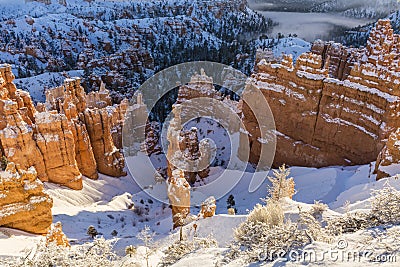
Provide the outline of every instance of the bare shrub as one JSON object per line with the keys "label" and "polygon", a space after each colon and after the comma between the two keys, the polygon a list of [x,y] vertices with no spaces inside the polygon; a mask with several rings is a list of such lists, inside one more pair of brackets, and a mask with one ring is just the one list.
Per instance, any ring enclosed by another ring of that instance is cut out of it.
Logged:
{"label": "bare shrub", "polygon": [[346,233],[356,232],[356,231],[382,225],[393,224],[400,224],[400,192],[387,183],[383,188],[372,192],[371,209],[369,212],[355,212],[353,213],[347,212],[342,216],[328,220],[326,230],[333,235],[340,235]]}
{"label": "bare shrub", "polygon": [[378,220],[385,223],[389,223],[396,224],[400,223],[400,191],[397,190],[388,183],[387,182],[382,189],[378,190],[374,190],[372,193],[373,197],[371,203],[371,214],[377,217]]}
{"label": "bare shrub", "polygon": [[120,259],[113,251],[112,242],[108,241],[103,238],[95,238],[92,242],[70,248],[63,246],[58,246],[55,241],[47,244],[43,241],[38,243],[37,247],[31,250],[23,260],[24,261],[15,265],[26,266],[33,266],[37,267],[46,266],[91,266],[95,267],[106,266],[114,266]]}
{"label": "bare shrub", "polygon": [[321,217],[324,211],[326,211],[328,207],[327,205],[319,201],[314,201],[314,203],[312,207],[310,212],[315,219],[316,217],[316,219]]}
{"label": "bare shrub", "polygon": [[146,248],[145,258],[147,267],[149,267],[149,260],[150,256],[154,253],[154,237],[155,233],[150,231],[152,230],[150,228],[148,225],[144,225],[146,226],[138,233],[137,238],[140,240],[142,240]]}
{"label": "bare shrub", "polygon": [[285,221],[282,208],[280,202],[269,200],[266,206],[256,205],[249,215],[246,221],[239,225],[234,234],[235,240],[231,245],[225,256],[225,262],[228,262],[238,257],[242,257],[247,263],[258,261],[261,254],[269,254],[267,261],[272,261],[279,257],[284,256],[289,250],[297,250],[313,241],[313,234],[317,235],[317,231],[318,227],[314,226],[306,226],[311,219],[316,220],[309,214],[307,219],[300,220],[300,223],[294,223],[289,220]]}
{"label": "bare shrub", "polygon": [[196,250],[204,248],[217,247],[217,241],[211,236],[204,238],[195,237],[191,240],[187,240],[177,241],[172,244],[164,251],[165,255],[161,261],[160,266],[168,266],[172,265],[181,259],[186,255],[190,253],[195,252]]}
{"label": "bare shrub", "polygon": [[247,218],[247,221],[252,222],[259,222],[267,224],[270,227],[276,226],[282,224],[284,220],[284,215],[283,211],[281,204],[271,199],[267,201],[267,205],[265,206],[260,205],[262,204],[257,204],[249,214]]}

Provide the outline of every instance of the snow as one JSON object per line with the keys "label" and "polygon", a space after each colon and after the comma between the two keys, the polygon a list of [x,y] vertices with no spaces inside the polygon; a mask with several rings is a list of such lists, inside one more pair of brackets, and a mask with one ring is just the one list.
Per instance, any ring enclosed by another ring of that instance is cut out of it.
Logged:
{"label": "snow", "polygon": [[369,131],[363,127],[361,126],[345,120],[341,118],[332,118],[330,115],[326,114],[322,114],[321,116],[326,122],[333,123],[341,125],[344,125],[351,126],[357,129],[370,136],[374,139],[376,140],[378,137],[377,135]]}
{"label": "snow", "polygon": [[[86,230],[89,225],[94,225],[107,239],[112,238],[111,234],[112,230],[117,230],[118,234],[115,249],[122,256],[125,246],[132,244],[137,245],[141,243],[136,239],[136,234],[148,224],[157,234],[155,238],[162,248],[179,237],[179,233],[172,230],[172,224],[171,211],[160,202],[156,200],[149,201],[150,197],[138,187],[132,177],[112,178],[101,174],[98,180],[92,180],[84,177],[83,181],[84,185],[82,191],[75,191],[53,184],[45,183],[46,191],[53,199],[54,205],[52,210],[54,217],[54,222],[61,221],[63,225],[63,229],[70,241],[74,245],[87,241]],[[374,168],[373,164],[364,166],[315,168],[297,167],[291,167],[291,176],[294,177],[296,192],[293,199],[295,204],[290,204],[288,211],[296,209],[296,205],[307,207],[317,199],[328,205],[333,215],[337,212],[342,213],[346,201],[350,201],[349,208],[354,211],[368,208],[371,190],[382,188],[386,181],[390,180],[391,185],[400,189],[400,180],[386,179],[375,181],[375,175],[371,174]],[[173,266],[184,266],[196,257],[197,261],[204,258],[204,266],[218,258],[220,253],[224,251],[233,237],[233,229],[246,219],[247,211],[265,197],[270,183],[267,179],[260,188],[251,194],[248,190],[251,173],[246,173],[236,186],[222,198],[217,200],[217,207],[216,216],[196,221],[199,236],[207,236],[211,233],[219,243],[219,248],[205,249],[188,256]],[[34,246],[40,237],[13,230],[0,228],[0,232],[6,229],[14,234],[10,237],[0,237],[0,255],[24,255],[23,250]],[[226,199],[230,194],[234,196],[238,213],[234,215],[227,215]],[[220,174],[220,167],[212,168],[210,180]],[[185,235],[193,235],[193,223],[185,227]],[[241,175],[239,171],[227,171],[230,177]],[[199,211],[199,207],[193,207],[190,212],[196,215]],[[162,254],[155,254],[152,261],[156,261]],[[134,210],[140,210],[144,213],[140,214]]]}
{"label": "snow", "polygon": [[[25,90],[29,92],[33,101],[36,102],[45,102],[45,89],[54,87],[59,86],[64,83],[65,75],[61,72],[50,72],[27,78],[15,79],[14,82],[18,89],[19,88]],[[67,77],[83,76],[83,70],[76,71],[70,71],[66,72]],[[15,68],[12,69],[15,70]]]}

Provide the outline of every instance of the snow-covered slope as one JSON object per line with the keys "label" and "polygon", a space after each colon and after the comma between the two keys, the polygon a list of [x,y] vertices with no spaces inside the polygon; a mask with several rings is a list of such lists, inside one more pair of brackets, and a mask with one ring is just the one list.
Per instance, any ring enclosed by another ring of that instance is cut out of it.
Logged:
{"label": "snow-covered slope", "polygon": [[[178,240],[179,232],[171,230],[172,224],[171,211],[168,206],[153,199],[140,190],[131,177],[124,177],[119,179],[102,176],[97,180],[84,179],[84,189],[80,191],[74,191],[48,183],[46,192],[52,196],[54,200],[53,212],[55,221],[61,221],[65,232],[73,246],[90,240],[86,233],[88,226],[93,225],[107,239],[115,238],[111,234],[115,229],[118,233],[115,237],[116,242],[114,247],[118,254],[124,255],[124,247],[132,244],[136,246],[142,244],[136,237],[138,232],[148,224],[156,234],[155,238],[158,242],[159,252],[152,256],[152,262],[157,262],[162,256],[161,250],[173,241]],[[291,167],[291,174],[294,178],[297,192],[293,198],[294,202],[289,202],[285,209],[287,214],[295,214],[298,206],[308,209],[315,200],[319,200],[328,204],[330,209],[329,214],[344,213],[343,205],[353,211],[368,209],[371,189],[381,189],[388,180],[395,188],[400,189],[400,180],[384,179],[376,182],[374,176],[371,172],[373,165],[350,167],[334,167],[318,169],[299,167]],[[268,180],[264,182],[263,186],[251,195],[248,191],[249,172],[231,192],[217,202],[217,216],[197,221],[197,236],[207,236],[211,233],[219,243],[219,248],[202,250],[179,261],[175,266],[183,266],[193,261],[195,256],[204,259],[203,266],[210,266],[210,262],[216,262],[233,238],[233,231],[246,217],[247,211],[267,195]],[[0,228],[0,256],[26,255],[26,249],[32,248],[41,238],[10,229]],[[227,215],[226,201],[229,194],[234,195],[238,215]],[[364,238],[370,233],[366,230],[348,236],[355,246],[358,239]],[[185,235],[190,236],[194,235],[192,223],[184,228]],[[197,215],[199,208],[193,208],[192,213]],[[322,250],[323,244],[312,244]],[[232,171],[231,176],[240,175],[237,171]],[[218,168],[211,172],[218,175]],[[350,205],[346,204],[349,200]]]}

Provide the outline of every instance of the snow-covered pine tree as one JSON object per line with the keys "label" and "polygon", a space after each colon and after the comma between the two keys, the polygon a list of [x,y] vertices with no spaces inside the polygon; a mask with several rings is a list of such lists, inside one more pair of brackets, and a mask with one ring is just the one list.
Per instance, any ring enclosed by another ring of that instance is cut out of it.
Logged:
{"label": "snow-covered pine tree", "polygon": [[272,199],[276,201],[280,199],[285,197],[292,198],[295,192],[295,185],[294,181],[292,177],[288,178],[290,174],[290,169],[286,168],[285,164],[284,164],[278,169],[280,170],[275,170],[273,171],[274,177],[269,177],[267,178],[271,181],[272,185],[269,189],[269,193]]}

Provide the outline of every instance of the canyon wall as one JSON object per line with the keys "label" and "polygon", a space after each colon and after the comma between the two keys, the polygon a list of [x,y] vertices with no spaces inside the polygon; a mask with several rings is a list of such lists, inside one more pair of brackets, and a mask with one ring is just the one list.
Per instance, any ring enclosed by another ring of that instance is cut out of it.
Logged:
{"label": "canyon wall", "polygon": [[2,64],[0,70],[0,156],[17,165],[24,170],[33,166],[36,170],[38,178],[42,181],[47,181],[59,184],[75,189],[82,189],[82,174],[93,179],[98,179],[98,172],[117,177],[126,175],[124,168],[124,159],[120,150],[122,146],[121,129],[128,104],[126,100],[122,101],[120,105],[112,105],[108,92],[102,84],[99,92],[94,92],[86,94],[80,84],[80,78],[67,79],[63,86],[51,89],[46,92],[46,103],[40,103],[35,107],[28,93],[16,88],[10,65]]}
{"label": "canyon wall", "polygon": [[[282,62],[273,64],[262,59],[257,65],[256,72],[252,75],[248,85],[259,88],[268,102],[274,115],[277,132],[277,149],[274,165],[283,164],[319,167],[333,165],[365,164],[375,161],[391,133],[400,126],[400,71],[400,37],[392,32],[389,20],[379,20],[372,31],[366,48],[362,49],[346,48],[339,44],[316,42],[311,51],[300,56],[294,64],[290,56],[284,56]],[[241,133],[250,139],[251,147],[250,162],[258,163],[260,135],[255,123],[255,119],[246,103],[243,103],[243,121],[249,133]]]}

